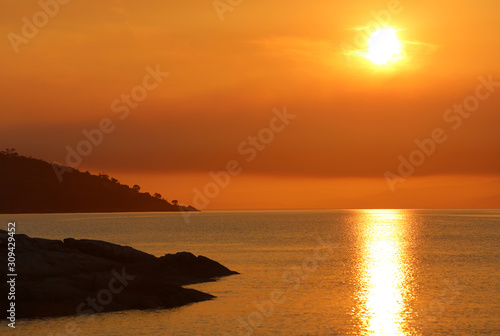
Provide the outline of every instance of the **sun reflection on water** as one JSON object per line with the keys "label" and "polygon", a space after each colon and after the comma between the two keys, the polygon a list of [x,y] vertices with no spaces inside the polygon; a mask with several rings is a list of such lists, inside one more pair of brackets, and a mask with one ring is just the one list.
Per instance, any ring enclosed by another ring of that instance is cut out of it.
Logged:
{"label": "sun reflection on water", "polygon": [[361,335],[369,335],[384,336],[409,335],[407,321],[404,316],[407,311],[408,299],[411,294],[407,279],[408,260],[405,240],[407,225],[405,210],[366,210],[360,213],[359,223],[361,243],[361,260],[358,277],[360,284],[360,289],[357,296],[358,306],[357,314],[361,325]]}

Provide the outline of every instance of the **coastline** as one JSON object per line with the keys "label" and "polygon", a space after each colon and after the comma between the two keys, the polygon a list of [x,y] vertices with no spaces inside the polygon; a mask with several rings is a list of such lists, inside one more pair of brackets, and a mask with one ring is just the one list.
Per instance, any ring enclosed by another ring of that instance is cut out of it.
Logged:
{"label": "coastline", "polygon": [[[180,252],[157,257],[130,247],[97,240],[75,239],[54,240],[39,238],[32,238],[23,234],[15,234],[17,274],[16,281],[16,319],[66,316],[128,310],[163,309],[178,307],[188,304],[213,299],[213,295],[182,287],[186,285],[212,281],[216,281],[219,277],[238,274],[217,262],[203,256],[196,256],[188,252]],[[7,254],[7,232],[0,229],[0,250]],[[5,295],[9,288],[6,284],[1,284]]]}

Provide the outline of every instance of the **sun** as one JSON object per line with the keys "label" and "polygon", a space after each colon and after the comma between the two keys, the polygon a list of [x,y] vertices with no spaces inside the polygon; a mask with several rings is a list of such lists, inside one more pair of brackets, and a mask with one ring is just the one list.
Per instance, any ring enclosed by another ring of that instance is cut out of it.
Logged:
{"label": "sun", "polygon": [[395,62],[402,58],[402,44],[397,36],[397,31],[390,27],[375,30],[368,40],[368,48],[366,53],[363,56],[375,64],[380,66]]}

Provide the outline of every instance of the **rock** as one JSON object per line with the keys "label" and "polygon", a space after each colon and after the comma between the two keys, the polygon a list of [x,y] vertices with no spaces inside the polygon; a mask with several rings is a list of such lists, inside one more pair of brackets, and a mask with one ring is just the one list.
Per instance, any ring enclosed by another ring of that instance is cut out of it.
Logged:
{"label": "rock", "polygon": [[[213,299],[214,296],[192,289],[183,288],[182,285],[209,281],[213,281],[219,277],[237,273],[212,260],[202,256],[197,257],[187,252],[166,255],[160,258],[127,246],[122,246],[102,241],[92,240],[77,240],[70,238],[63,241],[34,238],[19,234],[16,237],[16,272],[18,276],[16,280],[16,314],[18,318],[30,318],[47,317],[138,309],[172,308],[190,303]],[[0,229],[0,251],[7,254],[6,231]],[[6,298],[8,288],[5,282],[0,287]]]}
{"label": "rock", "polygon": [[171,267],[178,270],[187,275],[204,278],[212,278],[231,275],[239,273],[230,270],[224,266],[217,262],[203,256],[196,256],[189,252],[179,252],[175,254],[167,254],[159,259]]}
{"label": "rock", "polygon": [[69,238],[64,240],[64,244],[68,247],[79,251],[86,254],[120,262],[131,262],[150,261],[156,259],[156,257],[152,255],[132,248],[128,246],[123,246],[102,241],[92,240],[77,240]]}

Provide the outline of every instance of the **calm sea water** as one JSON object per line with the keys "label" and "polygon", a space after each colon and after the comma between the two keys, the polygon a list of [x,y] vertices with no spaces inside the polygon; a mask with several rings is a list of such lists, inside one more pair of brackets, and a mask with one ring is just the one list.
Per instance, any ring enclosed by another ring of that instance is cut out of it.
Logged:
{"label": "calm sea water", "polygon": [[133,311],[97,315],[91,322],[86,316],[19,321],[14,333],[2,324],[0,335],[71,335],[64,330],[67,325],[78,328],[78,335],[357,335],[500,335],[500,210],[332,210],[328,211],[209,211],[190,215],[188,223],[181,214],[166,213],[11,215],[0,215],[0,221],[5,228],[8,221],[17,221],[17,232],[39,237],[58,239],[70,237],[104,240],[133,247],[160,256],[166,253],[188,251],[212,258],[241,273],[212,283],[189,286],[216,295],[217,299],[169,310]]}

